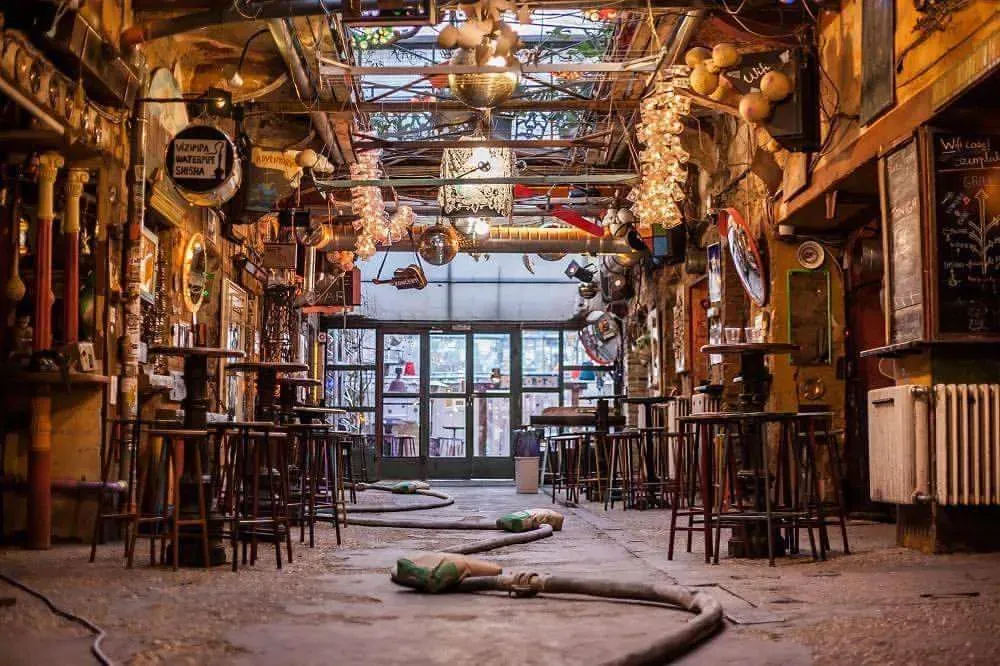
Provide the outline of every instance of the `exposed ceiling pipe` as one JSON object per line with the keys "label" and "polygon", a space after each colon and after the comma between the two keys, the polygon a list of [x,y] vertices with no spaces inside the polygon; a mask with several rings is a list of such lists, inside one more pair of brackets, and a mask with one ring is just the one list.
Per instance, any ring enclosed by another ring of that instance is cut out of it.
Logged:
{"label": "exposed ceiling pipe", "polygon": [[[306,70],[302,59],[294,45],[294,36],[292,32],[291,19],[269,19],[267,23],[277,48],[290,71],[297,94],[303,103],[308,103],[316,98],[317,92]],[[338,155],[342,158],[336,138],[336,132],[330,119],[326,113],[319,111],[311,111],[310,117],[314,126],[327,147],[327,151],[332,155]]]}
{"label": "exposed ceiling pipe", "polygon": [[[608,236],[598,238],[575,229],[496,226],[491,229],[489,238],[476,241],[474,251],[478,253],[500,254],[507,253],[521,254],[552,253],[635,254],[635,250],[630,247],[625,239]],[[320,251],[353,250],[358,236],[353,230],[342,229],[315,247]],[[384,248],[394,252],[411,252],[415,249],[408,238]],[[430,226],[414,226],[413,237],[418,239]]]}
{"label": "exposed ceiling pipe", "polygon": [[[226,2],[219,8],[136,24],[122,32],[121,40],[123,46],[134,46],[147,41],[167,37],[221,24],[327,14],[342,12],[344,3],[340,0],[287,0],[282,2],[266,1],[259,1],[247,3]],[[360,0],[361,9],[376,9],[378,3],[374,0]]]}

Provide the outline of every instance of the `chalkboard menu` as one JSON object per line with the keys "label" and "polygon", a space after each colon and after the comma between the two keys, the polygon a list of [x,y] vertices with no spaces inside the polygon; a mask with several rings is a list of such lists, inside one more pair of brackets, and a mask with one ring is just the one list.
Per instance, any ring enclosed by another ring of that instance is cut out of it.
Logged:
{"label": "chalkboard menu", "polygon": [[895,57],[894,46],[895,24],[895,9],[893,0],[862,0],[862,15],[861,22],[862,38],[860,118],[861,125],[867,125],[893,104],[895,97]]}
{"label": "chalkboard menu", "polygon": [[937,314],[938,332],[947,335],[1000,335],[1000,135],[964,134],[935,132],[931,134],[933,160],[936,261]]}
{"label": "chalkboard menu", "polygon": [[911,140],[884,158],[884,216],[888,263],[888,306],[890,322],[890,344],[924,339],[924,311],[923,258],[921,232],[920,177],[917,141]]}

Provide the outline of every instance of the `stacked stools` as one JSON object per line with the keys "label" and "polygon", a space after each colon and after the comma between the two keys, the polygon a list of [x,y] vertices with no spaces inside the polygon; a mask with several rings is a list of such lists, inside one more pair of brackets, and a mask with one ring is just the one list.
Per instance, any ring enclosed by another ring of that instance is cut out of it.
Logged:
{"label": "stacked stools", "polygon": [[588,501],[605,501],[608,495],[613,475],[612,454],[612,446],[610,442],[608,433],[598,431],[589,433],[583,449],[582,466],[579,482],[584,489]]}
{"label": "stacked stools", "polygon": [[296,436],[297,477],[292,484],[295,501],[289,504],[289,509],[294,509],[300,528],[300,543],[305,542],[305,530],[308,526],[310,548],[315,546],[315,522],[322,512],[329,511],[336,533],[337,544],[341,544],[340,523],[338,519],[338,505],[339,471],[340,467],[337,458],[339,454],[339,434],[333,431],[333,426],[325,423],[292,424],[285,427]]}
{"label": "stacked stools", "polygon": [[247,550],[249,545],[249,565],[256,564],[258,540],[263,537],[274,544],[277,569],[282,569],[281,546],[285,542],[289,563],[293,558],[289,514],[289,494],[287,454],[288,438],[275,424],[268,422],[229,422],[217,424],[222,464],[222,482],[220,490],[220,507],[229,526],[229,536],[232,548],[232,570],[238,570],[238,547],[242,544],[242,563],[248,564]]}
{"label": "stacked stools", "polygon": [[[207,568],[211,566],[208,517],[208,499],[205,494],[203,460],[207,460],[207,431],[195,429],[150,429],[149,437],[158,437],[162,439],[168,466],[172,472],[171,485],[172,515],[170,521],[170,532],[172,543],[172,565],[175,570],[179,568],[180,552],[180,538],[196,537],[201,540],[203,566]],[[181,517],[185,512],[182,503],[182,485],[195,489],[196,513],[194,517]],[[184,475],[184,451],[187,446],[196,447],[191,457],[194,462],[193,482],[186,484],[182,483]],[[182,532],[181,527],[194,527],[196,530]]]}

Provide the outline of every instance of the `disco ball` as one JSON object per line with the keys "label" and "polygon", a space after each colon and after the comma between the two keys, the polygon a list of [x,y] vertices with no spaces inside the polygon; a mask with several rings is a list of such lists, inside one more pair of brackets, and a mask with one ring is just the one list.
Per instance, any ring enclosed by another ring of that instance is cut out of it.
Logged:
{"label": "disco ball", "polygon": [[436,224],[425,231],[421,236],[417,244],[417,251],[420,257],[430,264],[439,266],[447,264],[454,259],[459,249],[459,241],[454,232],[449,228],[440,224]]}
{"label": "disco ball", "polygon": [[[493,108],[509,98],[516,91],[520,78],[519,72],[502,72],[500,73],[470,73],[449,75],[449,86],[452,93],[459,101],[471,107],[481,109]],[[462,48],[457,50],[451,61],[452,65],[478,65],[475,50]],[[495,55],[485,63],[491,66],[506,66],[508,61],[504,58]]]}

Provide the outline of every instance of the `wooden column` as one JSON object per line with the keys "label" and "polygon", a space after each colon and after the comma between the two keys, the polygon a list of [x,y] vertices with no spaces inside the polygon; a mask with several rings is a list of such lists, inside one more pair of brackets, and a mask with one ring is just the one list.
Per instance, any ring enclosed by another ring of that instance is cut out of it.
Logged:
{"label": "wooden column", "polygon": [[85,183],[89,181],[89,173],[84,169],[70,167],[66,181],[66,203],[63,218],[63,230],[66,252],[64,292],[65,343],[70,344],[77,343],[79,336],[79,247],[80,225],[80,201]]}
{"label": "wooden column", "polygon": [[54,214],[54,186],[59,168],[63,166],[64,161],[61,155],[51,152],[41,154],[39,171],[36,245],[34,311],[35,319],[33,333],[33,352],[49,349],[52,344],[51,312],[53,303],[52,284],[52,229]]}

